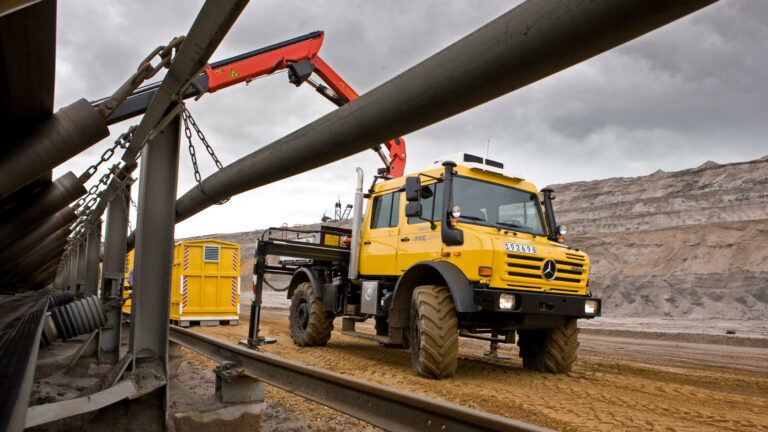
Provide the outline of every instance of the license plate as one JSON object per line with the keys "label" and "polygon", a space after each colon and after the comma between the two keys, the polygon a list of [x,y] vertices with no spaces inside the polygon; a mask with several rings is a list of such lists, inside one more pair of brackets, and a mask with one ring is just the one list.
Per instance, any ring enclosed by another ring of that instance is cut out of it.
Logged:
{"label": "license plate", "polygon": [[514,243],[505,242],[505,250],[511,252],[515,252],[536,255],[536,248],[533,246]]}

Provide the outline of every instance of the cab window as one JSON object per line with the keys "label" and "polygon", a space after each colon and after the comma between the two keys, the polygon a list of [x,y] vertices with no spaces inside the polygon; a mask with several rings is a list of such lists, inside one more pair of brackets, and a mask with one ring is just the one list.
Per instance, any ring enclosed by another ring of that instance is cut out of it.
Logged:
{"label": "cab window", "polygon": [[429,188],[432,196],[428,198],[423,198],[418,201],[422,204],[422,212],[421,216],[423,219],[412,217],[408,219],[408,224],[426,223],[425,219],[431,220],[436,222],[441,221],[442,217],[443,183],[434,183],[424,186]]}
{"label": "cab window", "polygon": [[394,192],[392,193],[380,195],[373,198],[371,223],[370,228],[372,229],[394,227],[398,225],[399,218],[400,192]]}

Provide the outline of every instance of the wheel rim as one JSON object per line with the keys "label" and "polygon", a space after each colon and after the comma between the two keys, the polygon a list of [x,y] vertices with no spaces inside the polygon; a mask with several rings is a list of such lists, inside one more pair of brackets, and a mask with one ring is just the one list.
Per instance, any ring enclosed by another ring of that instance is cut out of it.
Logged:
{"label": "wheel rim", "polygon": [[297,308],[297,320],[296,320],[298,328],[302,333],[307,329],[309,321],[309,317],[310,313],[308,305],[306,301],[302,301]]}

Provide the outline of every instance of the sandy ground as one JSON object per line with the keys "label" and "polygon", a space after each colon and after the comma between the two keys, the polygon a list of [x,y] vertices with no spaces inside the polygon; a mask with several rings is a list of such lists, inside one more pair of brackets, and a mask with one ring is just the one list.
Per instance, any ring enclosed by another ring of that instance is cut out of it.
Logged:
{"label": "sandy ground", "polygon": [[[394,387],[558,430],[768,430],[768,348],[647,339],[588,334],[582,334],[579,358],[573,372],[566,375],[552,375],[536,373],[523,369],[515,346],[503,345],[499,353],[512,358],[505,361],[484,359],[472,355],[487,350],[486,342],[461,339],[458,371],[454,378],[438,381],[420,378],[411,373],[409,351],[384,348],[373,342],[344,336],[339,333],[340,319],[327,347],[299,348],[291,343],[287,321],[287,311],[283,309],[264,309],[262,317],[262,334],[276,338],[279,342],[262,349],[282,357]],[[268,410],[274,413],[265,415],[266,430],[372,430],[370,426],[326,408],[268,386],[267,396]],[[197,327],[196,331],[233,342],[247,335],[247,319],[242,319],[239,326]],[[206,361],[188,351],[185,355],[190,361]],[[364,323],[357,328],[371,331]]]}

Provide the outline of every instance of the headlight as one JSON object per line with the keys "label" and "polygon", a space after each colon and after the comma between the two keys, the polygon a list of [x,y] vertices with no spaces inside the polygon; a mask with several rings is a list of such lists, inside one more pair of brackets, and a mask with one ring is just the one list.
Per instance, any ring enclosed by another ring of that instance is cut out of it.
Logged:
{"label": "headlight", "polygon": [[567,226],[563,224],[558,227],[558,234],[562,236],[566,235],[567,231]]}
{"label": "headlight", "polygon": [[584,310],[585,314],[597,314],[599,310],[599,305],[598,301],[594,300],[587,300],[584,306]]}
{"label": "headlight", "polygon": [[459,218],[461,214],[461,211],[460,206],[456,205],[453,205],[451,209],[451,216],[454,218]]}
{"label": "headlight", "polygon": [[499,297],[499,308],[506,310],[512,310],[515,306],[516,299],[515,295],[511,294],[501,294]]}

